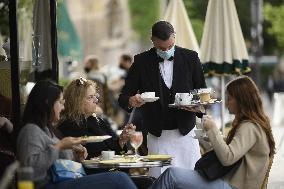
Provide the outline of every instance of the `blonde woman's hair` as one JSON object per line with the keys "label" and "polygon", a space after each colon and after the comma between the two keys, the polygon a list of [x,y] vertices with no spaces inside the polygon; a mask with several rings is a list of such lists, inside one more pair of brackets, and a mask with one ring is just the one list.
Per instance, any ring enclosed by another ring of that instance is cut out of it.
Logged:
{"label": "blonde woman's hair", "polygon": [[96,90],[96,85],[93,81],[85,79],[80,77],[81,78],[72,81],[67,87],[64,92],[65,106],[65,108],[63,112],[62,111],[61,121],[69,120],[74,121],[79,125],[80,125],[80,121],[84,112],[82,107],[83,101],[87,93],[88,87],[93,86]]}

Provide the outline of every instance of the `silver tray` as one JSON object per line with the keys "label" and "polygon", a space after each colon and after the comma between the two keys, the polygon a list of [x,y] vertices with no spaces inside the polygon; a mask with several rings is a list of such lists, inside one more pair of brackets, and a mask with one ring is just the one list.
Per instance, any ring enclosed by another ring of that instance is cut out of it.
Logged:
{"label": "silver tray", "polygon": [[215,104],[220,103],[223,101],[221,100],[215,99],[211,99],[213,100],[209,102],[205,102],[201,103],[200,101],[194,102],[190,104],[186,105],[175,104],[175,103],[167,105],[170,107],[175,108],[191,107],[202,106],[212,105]]}
{"label": "silver tray", "polygon": [[87,168],[145,168],[156,167],[160,167],[167,166],[171,164],[171,161],[164,162],[160,161],[153,161],[151,162],[141,162],[125,163],[121,163],[107,164],[103,164],[98,162],[90,163],[83,163],[83,165]]}

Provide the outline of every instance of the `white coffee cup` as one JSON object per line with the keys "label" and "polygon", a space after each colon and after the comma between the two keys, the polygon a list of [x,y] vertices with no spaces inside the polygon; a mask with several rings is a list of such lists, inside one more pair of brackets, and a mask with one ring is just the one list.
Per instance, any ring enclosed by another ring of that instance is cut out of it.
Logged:
{"label": "white coffee cup", "polygon": [[192,94],[188,93],[176,93],[175,98],[175,104],[182,105],[189,105],[191,103],[193,96]]}
{"label": "white coffee cup", "polygon": [[109,160],[114,158],[115,154],[115,152],[113,151],[102,151],[101,154],[102,159],[105,160]]}
{"label": "white coffee cup", "polygon": [[155,92],[145,92],[141,94],[141,98],[154,98],[155,96]]}

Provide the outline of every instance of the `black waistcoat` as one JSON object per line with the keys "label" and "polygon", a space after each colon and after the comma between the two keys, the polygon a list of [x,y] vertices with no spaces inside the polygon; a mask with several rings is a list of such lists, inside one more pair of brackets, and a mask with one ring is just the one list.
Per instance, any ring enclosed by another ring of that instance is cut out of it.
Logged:
{"label": "black waistcoat", "polygon": [[164,105],[163,112],[164,118],[162,124],[162,130],[169,130],[178,129],[177,124],[173,108],[169,108],[168,105],[174,102],[174,94],[172,88],[169,89],[166,85],[162,77],[163,76],[160,76],[161,82],[161,91],[163,94],[163,102],[162,102]]}

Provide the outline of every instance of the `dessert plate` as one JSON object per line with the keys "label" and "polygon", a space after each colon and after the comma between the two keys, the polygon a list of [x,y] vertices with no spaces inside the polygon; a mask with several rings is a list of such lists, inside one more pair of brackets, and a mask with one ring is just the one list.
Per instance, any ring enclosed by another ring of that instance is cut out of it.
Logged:
{"label": "dessert plate", "polygon": [[153,155],[155,154],[151,155],[144,156],[142,157],[144,162],[144,160],[149,161],[167,161],[173,158],[172,157],[171,155],[161,154]]}
{"label": "dessert plate", "polygon": [[105,136],[83,136],[81,137],[84,142],[89,143],[97,142],[101,142],[112,137],[113,136],[107,135],[103,135]]}

